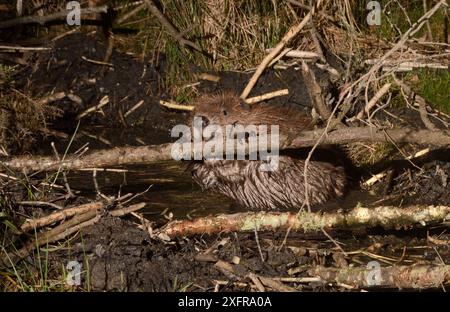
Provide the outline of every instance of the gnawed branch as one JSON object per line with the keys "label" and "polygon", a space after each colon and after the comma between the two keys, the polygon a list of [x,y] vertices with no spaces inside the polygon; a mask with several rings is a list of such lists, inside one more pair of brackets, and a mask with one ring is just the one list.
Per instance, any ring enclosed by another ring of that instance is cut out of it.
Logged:
{"label": "gnawed branch", "polygon": [[[52,171],[57,170],[61,167],[68,170],[76,170],[95,167],[100,168],[130,164],[136,164],[149,163],[173,159],[172,154],[172,144],[168,144],[144,146],[138,147],[123,147],[96,151],[80,157],[81,156],[68,155],[62,163],[53,157],[47,156],[21,156],[0,162],[1,166],[0,171],[4,171],[6,168],[19,171],[26,173],[34,171]],[[426,144],[442,147],[450,146],[450,134],[446,131],[415,130],[406,128],[398,129],[381,129],[366,127],[351,127],[338,129],[326,134],[322,139],[321,144],[345,144],[355,142],[388,142]],[[302,133],[294,139],[289,139],[285,137],[280,138],[280,149],[293,148],[298,148],[314,146],[323,133],[324,129],[318,129],[311,131],[306,131]]]}
{"label": "gnawed branch", "polygon": [[173,221],[161,228],[159,232],[164,237],[175,237],[200,234],[209,234],[227,232],[243,232],[256,230],[260,231],[291,230],[307,232],[316,232],[324,229],[349,229],[363,227],[381,227],[385,229],[395,229],[403,227],[410,227],[418,223],[422,224],[440,222],[444,220],[450,220],[450,206],[412,206],[400,208],[392,206],[381,206],[376,208],[357,207],[346,213],[337,212],[317,213],[301,212],[297,214],[288,212],[284,213],[273,212],[241,213],[229,215],[208,216],[193,220]]}

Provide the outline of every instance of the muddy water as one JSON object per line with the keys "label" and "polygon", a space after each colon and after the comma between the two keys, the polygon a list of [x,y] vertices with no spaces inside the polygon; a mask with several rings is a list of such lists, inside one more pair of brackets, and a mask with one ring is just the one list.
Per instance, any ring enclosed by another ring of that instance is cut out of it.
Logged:
{"label": "muddy water", "polygon": [[[242,212],[247,210],[238,206],[231,200],[221,195],[203,191],[192,181],[190,172],[186,168],[186,164],[179,161],[166,161],[145,165],[132,165],[107,169],[103,171],[97,171],[96,178],[99,190],[104,194],[111,195],[131,193],[137,194],[146,191],[135,200],[148,203],[141,212],[149,218],[162,213],[173,213],[174,217],[183,219],[187,218],[203,216],[211,214]],[[345,210],[353,208],[359,204],[368,205],[376,201],[377,197],[367,192],[358,190],[350,190],[344,198],[330,201],[324,204],[314,207],[313,210],[331,211],[341,209]],[[93,171],[79,171],[70,173],[68,180],[71,187],[81,192],[82,195],[93,198],[96,196],[93,175]]]}
{"label": "muddy water", "polygon": [[[148,191],[139,196],[136,201],[148,203],[141,212],[148,217],[159,214],[172,212],[174,217],[183,218],[234,211],[233,202],[224,197],[204,192],[192,181],[190,172],[186,170],[186,164],[178,161],[165,161],[146,165],[136,165],[112,168],[112,170],[118,169],[123,172],[107,171],[97,171],[96,178],[99,190],[103,193],[109,195],[116,195],[119,191],[123,194],[130,193],[141,193],[148,189]],[[72,188],[80,191],[84,196],[95,197],[95,187],[92,171],[79,171],[70,173],[68,181]]]}

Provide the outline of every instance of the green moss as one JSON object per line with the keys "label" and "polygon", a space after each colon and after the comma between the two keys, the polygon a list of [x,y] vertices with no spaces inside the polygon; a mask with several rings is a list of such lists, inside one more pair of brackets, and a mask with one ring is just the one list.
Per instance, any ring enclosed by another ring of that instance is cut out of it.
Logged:
{"label": "green moss", "polygon": [[407,79],[409,80],[414,91],[423,97],[429,105],[446,113],[450,113],[450,72],[446,70],[421,69],[413,71],[407,75]]}

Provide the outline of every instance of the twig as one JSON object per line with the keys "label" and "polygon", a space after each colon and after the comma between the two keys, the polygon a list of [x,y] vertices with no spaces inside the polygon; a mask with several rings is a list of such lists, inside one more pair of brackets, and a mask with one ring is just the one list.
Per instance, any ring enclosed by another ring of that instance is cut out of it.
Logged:
{"label": "twig", "polygon": [[112,67],[114,65],[110,62],[111,60],[112,55],[114,48],[114,44],[115,38],[113,33],[111,29],[108,29],[106,34],[107,40],[107,45],[105,53],[105,55],[102,62],[101,63],[107,66],[107,67],[102,67],[100,72],[100,76],[104,75],[108,67]]}
{"label": "twig", "polygon": [[376,104],[389,90],[391,86],[391,83],[386,83],[381,87],[366,105],[365,108],[358,113],[357,118],[360,119],[363,117],[364,113],[369,114],[370,111]]}
{"label": "twig", "polygon": [[[285,53],[279,53],[283,56],[291,57],[291,58],[310,59],[319,58],[320,56],[319,54],[315,52],[305,51],[295,50],[289,49],[284,52]],[[266,52],[271,52],[275,49],[266,49]]]}
{"label": "twig", "polygon": [[345,256],[349,256],[348,255],[336,240],[330,235],[328,233],[326,230],[322,229],[322,233],[339,249]]}
{"label": "twig", "polygon": [[305,62],[302,62],[302,72],[304,79],[305,84],[308,90],[308,92],[312,100],[314,107],[317,111],[322,119],[323,121],[328,120],[332,116],[330,110],[326,104],[323,96],[321,87],[317,82],[314,74]]}
{"label": "twig", "polygon": [[140,101],[127,111],[124,115],[124,117],[126,117],[136,110],[137,109],[144,104],[144,100],[142,100]]}
{"label": "twig", "polygon": [[46,226],[62,220],[67,219],[77,214],[82,214],[88,211],[93,210],[98,210],[104,207],[106,203],[100,202],[95,202],[86,204],[57,211],[47,216],[37,219],[28,220],[21,225],[20,230],[23,232],[27,232],[31,230]]}
{"label": "twig", "polygon": [[87,109],[81,113],[75,118],[78,120],[79,120],[84,117],[93,112],[97,111],[109,103],[109,98],[106,94],[100,101],[99,104],[96,105]]}
{"label": "twig", "polygon": [[[433,36],[429,20],[426,21],[427,31],[428,39],[429,41],[433,41]],[[428,8],[427,10],[427,0],[423,0],[423,5],[424,13],[427,12]]]}
{"label": "twig", "polygon": [[[26,16],[8,20],[0,23],[0,29],[14,27],[12,26],[27,24],[31,24],[31,23],[43,25],[51,21],[60,20],[65,20],[67,16],[71,11],[69,10],[63,10],[65,11],[58,12],[45,16],[38,16],[40,15],[32,16]],[[80,15],[85,15],[95,13],[107,13],[108,7],[106,6],[100,6],[102,7],[84,8],[80,10]]]}
{"label": "twig", "polygon": [[60,206],[49,202],[39,201],[19,201],[21,202],[17,202],[17,204],[27,206],[48,206],[54,208],[58,210],[62,210],[64,208]]}
{"label": "twig", "polygon": [[137,204],[131,205],[127,207],[119,209],[116,209],[110,212],[111,215],[115,217],[120,217],[137,211],[145,207],[146,205],[147,204],[143,202]]}
{"label": "twig", "polygon": [[85,56],[81,56],[82,59],[90,63],[92,63],[98,65],[106,66],[110,67],[114,67],[115,66],[111,63],[106,62],[102,61],[98,61],[86,58]]}
{"label": "twig", "polygon": [[194,108],[194,106],[184,105],[178,104],[173,102],[163,101],[165,100],[160,100],[159,102],[161,106],[163,106],[172,109],[179,110],[192,111]]}
{"label": "twig", "polygon": [[48,231],[37,235],[36,239],[29,242],[23,247],[8,257],[12,260],[9,263],[3,256],[1,260],[0,258],[0,262],[8,266],[12,266],[15,263],[21,259],[25,258],[31,251],[40,246],[59,240],[72,234],[80,229],[79,225],[83,223],[96,217],[97,215],[97,211],[91,211],[75,216],[68,221],[63,223]]}
{"label": "twig", "polygon": [[320,42],[318,38],[317,31],[315,27],[313,19],[311,19],[310,24],[311,28],[310,29],[310,33],[314,43],[315,47],[320,59],[323,63],[325,63],[327,62],[322,49]]}
{"label": "twig", "polygon": [[137,14],[142,10],[145,8],[146,4],[145,5],[144,3],[139,5],[129,12],[123,15],[118,19],[116,23],[119,25],[131,18],[133,16]]}
{"label": "twig", "polygon": [[58,92],[50,95],[39,100],[36,102],[40,105],[45,105],[62,99],[66,97],[76,103],[81,105],[83,101],[80,97],[72,93],[68,93],[63,91],[62,92]]}
{"label": "twig", "polygon": [[0,45],[0,50],[7,50],[1,52],[7,52],[12,51],[10,52],[25,51],[46,51],[51,50],[51,48],[45,47],[26,47],[16,46]]}
{"label": "twig", "polygon": [[[68,194],[66,195],[70,198],[76,197],[75,196],[72,192],[69,184],[67,178],[66,174],[64,170],[62,170],[63,180]],[[54,152],[56,158],[58,162],[61,162],[61,159],[56,149],[54,142],[51,142],[51,145]],[[58,171],[60,171],[59,169]]]}
{"label": "twig", "polygon": [[257,81],[269,63],[283,50],[284,46],[304,28],[309,22],[311,18],[314,13],[316,8],[320,7],[322,1],[318,0],[316,4],[300,23],[290,28],[288,31],[274,49],[266,56],[258,67],[245,88],[240,97],[245,100],[248,96],[255,85]]}
{"label": "twig", "polygon": [[289,90],[287,89],[283,89],[281,90],[270,92],[259,96],[251,97],[253,98],[248,98],[244,101],[248,104],[253,104],[271,99],[277,97],[287,95],[289,94]]}

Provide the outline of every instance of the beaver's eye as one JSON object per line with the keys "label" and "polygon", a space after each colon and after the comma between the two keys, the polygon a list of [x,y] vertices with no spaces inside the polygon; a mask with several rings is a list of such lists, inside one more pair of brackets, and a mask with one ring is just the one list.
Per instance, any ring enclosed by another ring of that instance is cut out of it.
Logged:
{"label": "beaver's eye", "polygon": [[223,110],[223,115],[226,116],[227,116],[227,111],[225,110]]}

